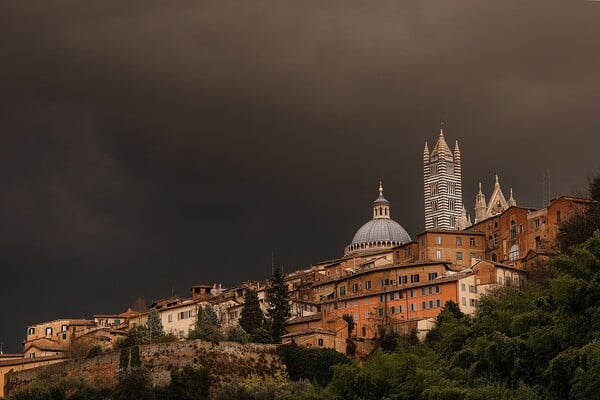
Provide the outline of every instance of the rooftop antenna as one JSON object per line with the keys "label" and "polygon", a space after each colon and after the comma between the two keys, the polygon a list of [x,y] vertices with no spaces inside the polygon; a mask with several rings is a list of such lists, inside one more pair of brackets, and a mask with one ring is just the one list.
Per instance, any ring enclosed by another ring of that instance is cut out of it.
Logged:
{"label": "rooftop antenna", "polygon": [[0,355],[4,354],[3,353],[3,342],[0,342]]}
{"label": "rooftop antenna", "polygon": [[171,297],[174,297],[175,295],[174,289],[174,285],[172,282],[172,286]]}

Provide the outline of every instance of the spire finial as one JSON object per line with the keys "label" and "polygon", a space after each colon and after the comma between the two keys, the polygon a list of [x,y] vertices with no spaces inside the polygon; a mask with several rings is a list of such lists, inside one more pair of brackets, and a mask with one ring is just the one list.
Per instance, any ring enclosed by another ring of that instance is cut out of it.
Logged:
{"label": "spire finial", "polygon": [[381,179],[379,182],[379,190],[378,188],[380,196],[384,195],[383,194],[383,187]]}
{"label": "spire finial", "polygon": [[481,194],[482,190],[482,185],[480,181],[479,183],[479,191]]}
{"label": "spire finial", "polygon": [[444,136],[443,129],[443,120],[440,120],[440,136],[442,137]]}
{"label": "spire finial", "polygon": [[498,185],[499,185],[499,178],[497,174],[495,176],[495,184]]}

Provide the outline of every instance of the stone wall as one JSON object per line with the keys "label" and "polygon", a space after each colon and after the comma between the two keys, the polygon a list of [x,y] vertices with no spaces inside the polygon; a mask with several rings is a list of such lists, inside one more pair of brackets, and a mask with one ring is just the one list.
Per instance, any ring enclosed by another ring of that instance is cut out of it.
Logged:
{"label": "stone wall", "polygon": [[[150,370],[151,386],[162,386],[168,384],[170,380],[170,369],[182,367],[187,364],[206,367],[210,369],[214,387],[239,377],[244,377],[252,375],[273,375],[283,364],[281,360],[275,353],[276,345],[244,344],[223,342],[219,345],[215,345],[199,340],[188,340],[188,341],[140,345],[140,355],[145,366]],[[120,351],[111,351],[89,359],[70,360],[57,364],[11,373],[6,376],[6,395],[11,390],[24,386],[37,379],[48,377],[89,376],[91,380],[107,387],[116,386],[120,355]]]}

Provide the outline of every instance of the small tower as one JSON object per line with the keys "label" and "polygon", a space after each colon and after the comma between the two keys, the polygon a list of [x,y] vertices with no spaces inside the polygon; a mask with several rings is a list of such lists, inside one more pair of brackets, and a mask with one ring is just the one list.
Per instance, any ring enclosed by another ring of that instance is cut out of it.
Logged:
{"label": "small tower", "polygon": [[379,183],[379,196],[373,203],[373,219],[390,219],[390,204],[388,200],[383,197],[383,186],[381,180]]}
{"label": "small tower", "polygon": [[513,196],[513,191],[511,187],[510,189],[510,196],[508,201],[509,207],[516,206],[517,204],[516,200]]}
{"label": "small tower", "polygon": [[475,209],[475,223],[477,223],[482,220],[487,218],[486,213],[487,208],[487,204],[485,198],[485,196],[482,191],[482,186],[480,181],[479,184],[479,191],[477,195],[476,194]]}
{"label": "small tower", "polygon": [[460,223],[463,208],[462,193],[461,166],[460,149],[456,140],[454,151],[450,150],[445,138],[443,128],[440,128],[439,136],[431,154],[426,142],[423,156],[424,178],[425,229],[457,229],[464,224],[465,220]]}

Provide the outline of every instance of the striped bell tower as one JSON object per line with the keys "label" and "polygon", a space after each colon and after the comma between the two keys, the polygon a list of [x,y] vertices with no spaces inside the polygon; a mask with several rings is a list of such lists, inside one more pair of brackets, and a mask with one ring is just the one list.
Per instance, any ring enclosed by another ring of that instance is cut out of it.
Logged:
{"label": "striped bell tower", "polygon": [[425,219],[425,229],[443,229],[452,230],[461,228],[461,217],[463,213],[461,167],[460,151],[457,140],[452,152],[445,139],[443,128],[440,128],[440,133],[436,144],[430,153],[426,141],[423,155],[424,177],[424,197]]}

